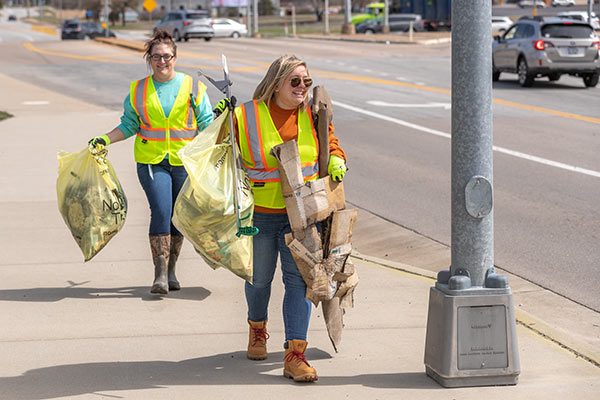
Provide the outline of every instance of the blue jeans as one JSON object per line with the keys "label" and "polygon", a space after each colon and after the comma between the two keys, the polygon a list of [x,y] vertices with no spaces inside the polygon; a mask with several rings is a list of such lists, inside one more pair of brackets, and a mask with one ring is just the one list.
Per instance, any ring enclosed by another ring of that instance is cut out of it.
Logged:
{"label": "blue jeans", "polygon": [[149,232],[150,235],[165,235],[163,234],[182,235],[171,222],[174,203],[188,175],[183,166],[171,166],[167,158],[160,163],[154,165],[137,163],[137,174],[142,187],[146,194],[149,203],[151,214]]}
{"label": "blue jeans", "polygon": [[278,254],[281,260],[283,280],[285,290],[283,304],[283,312],[286,340],[306,340],[311,311],[311,303],[305,298],[306,292],[306,285],[285,242],[284,235],[291,231],[287,214],[274,214],[254,213],[254,225],[261,230],[253,239],[253,284],[245,282],[245,291],[248,308],[248,319],[254,321],[266,321],[268,317],[268,307],[271,291],[271,286],[275,271]]}

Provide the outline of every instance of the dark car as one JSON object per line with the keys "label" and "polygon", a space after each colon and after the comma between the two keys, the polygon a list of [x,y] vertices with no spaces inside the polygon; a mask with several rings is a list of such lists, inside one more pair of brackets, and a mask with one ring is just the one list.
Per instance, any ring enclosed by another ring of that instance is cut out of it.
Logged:
{"label": "dark car", "polygon": [[63,22],[61,33],[61,40],[72,39],[76,39],[80,40],[87,39],[93,39],[97,37],[114,37],[116,36],[110,29],[106,35],[106,29],[102,28],[101,24],[92,22],[82,22],[78,20],[67,20]]}
{"label": "dark car", "polygon": [[[423,21],[420,14],[389,14],[389,24],[390,32],[409,32],[411,21],[413,26],[413,31],[423,31],[424,29]],[[379,33],[383,31],[383,18],[374,18],[376,19],[371,19],[357,25],[356,30],[357,33],[364,33],[366,34]]]}
{"label": "dark car", "polygon": [[8,16],[8,21],[15,21],[17,20],[16,16],[11,14],[11,15]]}

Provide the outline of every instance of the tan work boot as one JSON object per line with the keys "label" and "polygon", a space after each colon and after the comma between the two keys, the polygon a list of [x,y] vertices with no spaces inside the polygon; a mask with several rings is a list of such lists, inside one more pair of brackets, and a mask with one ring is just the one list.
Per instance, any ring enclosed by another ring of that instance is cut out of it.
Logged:
{"label": "tan work boot", "polygon": [[168,294],[168,281],[167,277],[168,273],[168,267],[170,247],[170,235],[150,235],[149,238],[153,261],[155,269],[154,280],[150,293],[161,294]]}
{"label": "tan work boot", "polygon": [[267,349],[266,344],[269,337],[266,327],[267,321],[254,321],[248,320],[249,326],[249,337],[247,353],[247,358],[253,360],[263,360],[267,358]]}
{"label": "tan work boot", "polygon": [[168,264],[168,288],[173,291],[180,290],[180,284],[176,276],[176,265],[184,239],[184,237],[180,235],[171,235],[171,239],[169,259]]}
{"label": "tan work boot", "polygon": [[316,369],[310,366],[304,355],[306,349],[308,344],[305,340],[290,340],[285,343],[284,369],[283,376],[292,379],[296,382],[313,382],[318,380]]}

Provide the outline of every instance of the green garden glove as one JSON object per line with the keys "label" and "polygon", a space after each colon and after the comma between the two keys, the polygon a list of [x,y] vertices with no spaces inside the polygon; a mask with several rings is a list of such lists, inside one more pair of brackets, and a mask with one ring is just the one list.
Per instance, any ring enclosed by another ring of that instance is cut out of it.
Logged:
{"label": "green garden glove", "polygon": [[88,143],[88,148],[92,151],[98,152],[99,151],[110,144],[110,138],[105,134],[106,135],[97,136],[91,139]]}
{"label": "green garden glove", "polygon": [[236,100],[235,96],[232,96],[231,99],[227,98],[225,98],[219,101],[215,106],[213,110],[215,117],[217,117],[223,113],[226,108],[228,108],[232,111],[236,104]]}
{"label": "green garden glove", "polygon": [[334,181],[341,182],[344,177],[347,170],[346,164],[344,159],[340,157],[335,155],[331,155],[329,159],[328,173]]}

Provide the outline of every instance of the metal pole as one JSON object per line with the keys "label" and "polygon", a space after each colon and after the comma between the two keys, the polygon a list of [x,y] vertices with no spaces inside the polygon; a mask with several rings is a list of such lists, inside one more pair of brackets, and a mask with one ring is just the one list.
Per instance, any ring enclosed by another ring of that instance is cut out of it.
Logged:
{"label": "metal pole", "polygon": [[330,33],[329,22],[329,0],[325,0],[324,5],[324,32],[325,34],[329,34]]}
{"label": "metal pole", "polygon": [[[493,267],[494,258],[493,237],[493,215],[491,211],[492,159],[492,84],[491,75],[492,69],[490,32],[491,28],[491,3],[487,0],[455,0],[453,4],[452,17],[453,24],[452,37],[452,203],[451,274],[455,275],[460,271],[468,271],[473,286],[484,286],[485,271]],[[489,198],[474,199],[481,200],[476,215],[471,215],[468,202],[473,199],[466,196],[467,184],[476,177],[481,177],[474,189],[477,193],[488,194],[481,191],[489,184]],[[478,6],[472,3],[485,3]]]}
{"label": "metal pole", "polygon": [[295,7],[292,3],[291,8],[292,27],[292,36],[295,37],[296,37],[296,18],[295,11]]}
{"label": "metal pole", "polygon": [[355,28],[351,21],[351,0],[345,0],[344,19],[344,23],[342,26],[342,33],[345,34],[354,34],[355,32]]}
{"label": "metal pole", "polygon": [[258,0],[254,0],[253,3],[254,26],[254,30],[253,35],[255,37],[259,37],[260,35],[259,31],[258,14]]}
{"label": "metal pole", "polygon": [[592,20],[593,4],[593,0],[588,0],[587,3],[588,22],[591,26],[593,24]]}
{"label": "metal pole", "polygon": [[109,35],[109,8],[108,1],[110,0],[104,0],[104,10],[105,26],[105,37],[108,37]]}
{"label": "metal pole", "polygon": [[389,0],[385,0],[384,3],[384,14],[383,27],[382,32],[384,33],[388,33],[390,32],[389,23]]}
{"label": "metal pole", "polygon": [[247,0],[246,13],[246,19],[248,31],[248,35],[252,37],[253,27],[251,16],[251,4],[250,0]]}
{"label": "metal pole", "polygon": [[502,385],[513,385],[517,383],[520,370],[513,299],[507,278],[494,271],[493,224],[492,55],[492,44],[490,40],[492,9],[490,0],[453,0],[452,5],[452,103],[451,176],[451,263],[449,271],[439,271],[435,285],[430,291],[425,352],[426,373],[444,387]]}

